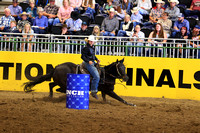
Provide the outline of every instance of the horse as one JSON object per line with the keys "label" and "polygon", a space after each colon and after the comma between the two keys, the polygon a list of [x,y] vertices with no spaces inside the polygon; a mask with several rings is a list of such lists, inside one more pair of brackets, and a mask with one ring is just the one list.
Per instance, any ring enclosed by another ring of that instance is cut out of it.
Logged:
{"label": "horse", "polygon": [[[105,101],[106,103],[106,95],[107,95],[127,105],[133,106],[137,106],[135,104],[129,103],[116,94],[114,91],[115,80],[117,79],[121,79],[121,80],[126,82],[129,79],[125,71],[126,68],[123,63],[124,61],[124,59],[120,60],[117,59],[117,61],[112,63],[109,65],[103,67],[104,71],[104,76],[103,83],[98,85],[98,91],[101,91],[102,97],[104,102]],[[53,88],[58,85],[60,88],[55,91],[66,93],[66,89],[67,75],[69,73],[77,73],[77,65],[71,62],[67,62],[57,66],[47,74],[36,78],[32,81],[31,81],[24,83],[24,90],[25,92],[29,92],[33,91],[32,88],[32,87],[45,81],[51,79],[52,76],[53,78],[53,82],[49,83],[49,87],[50,91],[49,96],[52,97],[53,97]]]}

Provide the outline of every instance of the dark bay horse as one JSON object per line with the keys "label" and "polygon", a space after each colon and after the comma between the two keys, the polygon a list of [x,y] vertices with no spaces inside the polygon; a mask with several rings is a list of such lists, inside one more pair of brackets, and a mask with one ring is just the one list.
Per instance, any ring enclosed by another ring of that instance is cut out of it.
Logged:
{"label": "dark bay horse", "polygon": [[[73,63],[69,62],[66,62],[55,67],[51,72],[47,74],[37,78],[32,81],[24,83],[25,87],[24,86],[24,91],[27,92],[33,91],[31,88],[38,84],[43,82],[51,78],[52,76],[54,82],[49,83],[50,93],[50,97],[53,97],[53,88],[57,85],[61,87],[55,91],[66,93],[66,89],[67,75],[69,73],[76,73],[77,65]],[[134,104],[130,103],[129,103],[124,100],[114,92],[114,87],[116,78],[117,79],[121,79],[126,82],[127,80],[128,82],[128,76],[126,75],[125,68],[124,63],[123,65],[124,59],[122,59],[122,60],[114,62],[113,63],[109,65],[104,67],[105,75],[104,83],[103,84],[99,84],[98,90],[101,91],[102,97],[105,102],[106,100],[106,95],[108,95],[117,100],[123,103],[128,105],[135,106]]]}

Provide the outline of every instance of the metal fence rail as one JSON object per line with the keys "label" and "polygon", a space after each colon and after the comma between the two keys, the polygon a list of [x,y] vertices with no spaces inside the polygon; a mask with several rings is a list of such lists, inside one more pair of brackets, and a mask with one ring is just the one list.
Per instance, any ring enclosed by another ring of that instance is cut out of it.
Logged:
{"label": "metal fence rail", "polygon": [[[200,58],[200,48],[199,44],[200,40],[196,41],[187,39],[167,39],[167,43],[162,43],[163,39],[157,39],[150,43],[148,39],[154,39],[152,38],[139,38],[143,42],[138,41],[138,38],[124,37],[109,37],[101,36],[96,39],[96,46],[95,50],[97,55],[104,55],[127,56],[150,57],[180,58]],[[23,34],[0,33],[4,35],[0,37],[0,51],[11,51],[32,52],[36,52],[57,53],[80,54],[82,49],[85,44],[85,40],[83,40],[89,36],[78,36],[70,35],[66,36],[58,35],[47,34],[43,35],[39,34],[34,34],[32,39],[23,37]]]}

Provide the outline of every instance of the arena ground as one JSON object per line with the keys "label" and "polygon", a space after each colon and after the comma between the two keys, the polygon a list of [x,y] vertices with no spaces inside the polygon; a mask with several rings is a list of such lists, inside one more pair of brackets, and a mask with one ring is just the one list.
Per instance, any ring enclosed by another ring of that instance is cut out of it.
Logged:
{"label": "arena ground", "polygon": [[13,133],[32,133],[58,132],[62,133],[66,132],[71,133],[77,132],[110,133],[150,133],[148,132],[157,133],[200,133],[200,101],[186,100],[176,100],[161,98],[146,98],[126,97],[122,97],[128,101],[137,104],[137,107],[127,106],[109,97],[110,103],[103,103],[101,97],[98,101],[92,98],[90,100],[90,110],[80,110],[68,109],[65,107],[66,99],[64,94],[56,93],[53,99],[48,98],[48,93],[39,93],[35,92],[31,93],[17,92],[12,92],[0,91],[0,132],[2,133],[6,132]]}

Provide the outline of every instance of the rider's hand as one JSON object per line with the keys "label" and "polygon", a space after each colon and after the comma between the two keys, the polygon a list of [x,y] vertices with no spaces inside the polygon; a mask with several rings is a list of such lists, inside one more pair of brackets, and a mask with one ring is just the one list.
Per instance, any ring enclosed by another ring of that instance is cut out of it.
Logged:
{"label": "rider's hand", "polygon": [[94,63],[91,61],[89,61],[89,64],[92,65]]}

